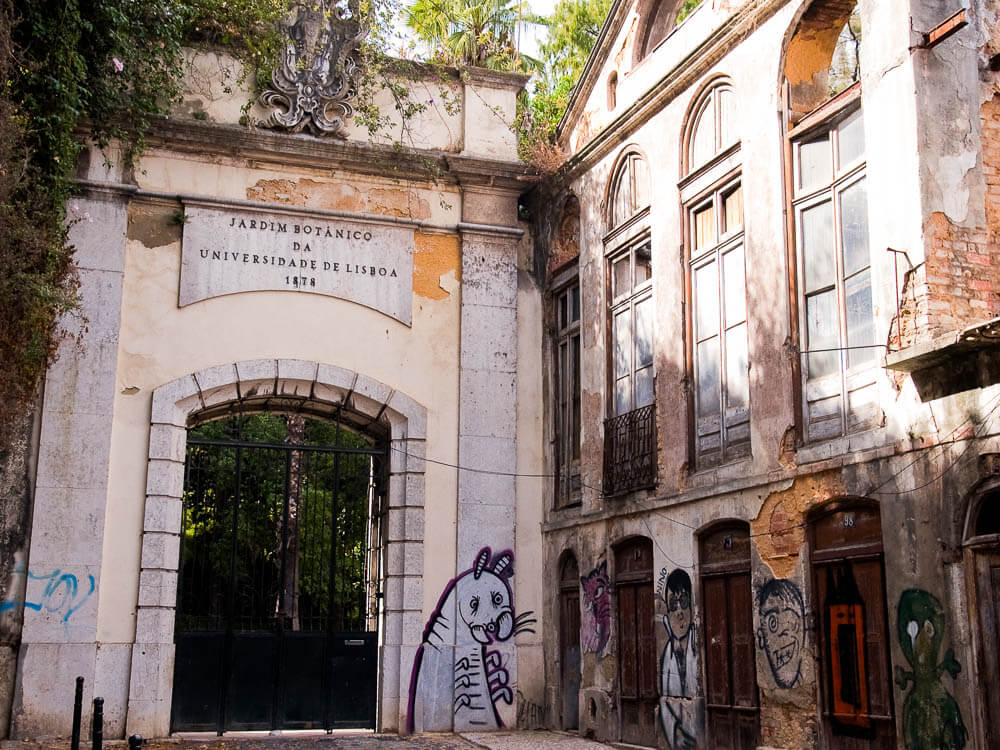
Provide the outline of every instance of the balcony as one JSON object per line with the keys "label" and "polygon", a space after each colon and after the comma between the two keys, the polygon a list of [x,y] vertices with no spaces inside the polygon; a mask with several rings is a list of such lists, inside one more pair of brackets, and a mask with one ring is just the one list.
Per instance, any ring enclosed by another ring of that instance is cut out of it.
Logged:
{"label": "balcony", "polygon": [[648,405],[606,420],[604,427],[604,457],[603,490],[605,496],[613,496],[640,489],[648,488],[655,485],[657,469],[656,454],[656,426],[654,405]]}

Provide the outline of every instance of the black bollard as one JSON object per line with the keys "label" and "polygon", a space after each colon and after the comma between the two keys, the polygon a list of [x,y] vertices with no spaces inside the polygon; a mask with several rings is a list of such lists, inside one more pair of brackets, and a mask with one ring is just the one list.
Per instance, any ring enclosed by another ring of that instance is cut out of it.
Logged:
{"label": "black bollard", "polygon": [[103,711],[104,699],[101,697],[95,697],[93,701],[92,732],[92,750],[102,750],[103,740]]}
{"label": "black bollard", "polygon": [[82,704],[84,680],[83,676],[77,676],[76,682],[73,713],[73,717],[71,741],[71,750],[79,750],[82,712]]}
{"label": "black bollard", "polygon": [[140,750],[143,742],[142,735],[134,734],[128,737],[128,744],[129,750]]}

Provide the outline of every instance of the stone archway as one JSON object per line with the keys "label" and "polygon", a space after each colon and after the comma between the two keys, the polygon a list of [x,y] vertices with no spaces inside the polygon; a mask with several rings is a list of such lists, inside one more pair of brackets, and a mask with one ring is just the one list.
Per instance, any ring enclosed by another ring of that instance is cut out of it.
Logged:
{"label": "stone archway", "polygon": [[299,360],[250,360],[208,368],[164,384],[153,392],[150,426],[146,492],[135,641],[132,654],[128,707],[128,727],[145,736],[167,736],[169,729],[174,660],[174,624],[186,440],[190,417],[246,400],[275,405],[307,402],[320,406],[350,405],[353,411],[389,423],[390,469],[386,530],[382,640],[379,657],[378,729],[396,731],[403,725],[408,673],[400,664],[408,665],[414,648],[403,645],[419,639],[422,590],[424,463],[427,417],[425,408],[408,396],[373,379],[336,366]]}

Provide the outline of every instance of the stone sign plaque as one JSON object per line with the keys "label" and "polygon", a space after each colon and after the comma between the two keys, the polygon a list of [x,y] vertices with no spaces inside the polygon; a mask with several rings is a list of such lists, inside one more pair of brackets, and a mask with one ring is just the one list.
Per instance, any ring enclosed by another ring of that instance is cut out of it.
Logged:
{"label": "stone sign plaque", "polygon": [[375,309],[410,326],[412,313],[412,274],[414,231],[411,227],[350,220],[314,214],[281,213],[266,209],[185,205],[180,281],[179,307],[220,295],[254,291],[273,290],[326,295],[348,300]]}

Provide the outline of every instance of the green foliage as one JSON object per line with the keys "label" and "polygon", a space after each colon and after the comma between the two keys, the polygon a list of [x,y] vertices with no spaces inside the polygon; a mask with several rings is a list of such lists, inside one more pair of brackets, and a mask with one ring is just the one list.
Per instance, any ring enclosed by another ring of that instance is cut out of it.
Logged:
{"label": "green foliage", "polygon": [[682,22],[693,12],[695,8],[699,6],[702,0],[684,0],[678,10],[675,22],[676,24],[680,24]]}
{"label": "green foliage", "polygon": [[539,62],[518,52],[515,45],[515,34],[518,21],[524,14],[522,6],[512,0],[416,0],[406,9],[405,20],[418,38],[432,49],[434,59],[449,65],[484,67],[496,70],[531,71],[539,68]]}
{"label": "green foliage", "polygon": [[520,102],[519,154],[522,159],[533,165],[543,173],[553,172],[562,160],[562,153],[553,145],[555,132],[574,88],[583,70],[610,8],[610,0],[559,0],[552,15],[541,20],[548,28],[547,40],[540,46],[545,66],[544,75],[535,80],[532,92]]}
{"label": "green foliage", "polygon": [[548,39],[540,46],[552,89],[566,86],[563,80],[567,78],[574,83],[578,80],[610,8],[610,0],[559,0],[552,15],[544,20],[548,28]]}

